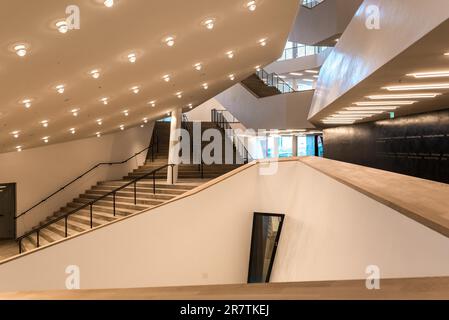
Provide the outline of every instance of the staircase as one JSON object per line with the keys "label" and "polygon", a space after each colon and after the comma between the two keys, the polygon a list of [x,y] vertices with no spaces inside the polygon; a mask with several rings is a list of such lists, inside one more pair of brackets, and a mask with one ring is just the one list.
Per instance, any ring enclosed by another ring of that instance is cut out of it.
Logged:
{"label": "staircase", "polygon": [[259,98],[262,98],[281,94],[294,92],[293,88],[279,77],[277,74],[273,73],[269,74],[265,70],[261,69],[247,78],[240,83],[247,89]]}
{"label": "staircase", "polygon": [[[234,147],[233,150],[233,164],[225,164],[225,142],[230,143],[227,139],[224,133],[224,130],[212,122],[201,122],[201,135],[208,129],[215,129],[220,131],[223,137],[221,142],[222,150],[222,164],[201,165],[199,164],[181,164],[178,168],[178,179],[184,180],[199,179],[214,179],[237,168],[242,165],[237,163],[237,159],[238,155]],[[170,123],[158,122],[157,124],[157,128],[159,143],[159,150],[155,155],[154,163],[149,158],[146,163],[127,175],[124,179],[132,180],[168,163],[168,147],[170,131]],[[156,179],[167,179],[167,168],[156,173]],[[192,128],[193,124],[192,122],[184,122],[182,126]],[[193,138],[191,130],[189,131],[191,144],[191,150]],[[206,141],[202,143],[202,149],[211,142]],[[190,163],[193,163],[193,154],[191,151],[191,156]]]}
{"label": "staircase", "polygon": [[[27,252],[54,242],[120,219],[129,215],[155,207],[183,194],[209,180],[220,176],[239,167],[239,164],[216,164],[208,166],[204,165],[183,164],[178,167],[178,182],[174,185],[167,183],[167,168],[157,172],[155,176],[156,180],[154,194],[152,176],[137,182],[134,190],[134,185],[128,186],[121,190],[116,192],[115,198],[111,195],[95,203],[92,207],[92,226],[90,216],[90,208],[86,207],[67,217],[67,224],[64,218],[38,231],[37,227],[33,229],[34,233],[22,239],[21,244],[21,252]],[[167,164],[168,158],[170,131],[170,122],[156,122],[153,137],[153,141],[157,140],[157,149],[148,153],[146,163],[120,180],[99,182],[42,222],[38,226],[42,226],[51,221],[87,204],[144,175]],[[221,129],[213,122],[202,123],[202,131],[212,128]],[[223,133],[223,142],[227,139]],[[236,157],[236,153],[234,148],[234,160]],[[209,143],[203,142],[203,146]]]}

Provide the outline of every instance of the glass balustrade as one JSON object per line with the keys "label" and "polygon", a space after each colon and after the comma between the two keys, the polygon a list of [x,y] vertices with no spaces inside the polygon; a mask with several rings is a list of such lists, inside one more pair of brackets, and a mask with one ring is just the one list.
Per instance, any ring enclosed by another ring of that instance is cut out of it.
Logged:
{"label": "glass balustrade", "polygon": [[282,61],[287,60],[299,58],[318,54],[328,49],[328,47],[316,46],[311,46],[300,44],[293,44],[293,45],[286,47],[278,61]]}
{"label": "glass balustrade", "polygon": [[323,2],[325,0],[301,0],[303,6],[308,8],[311,9]]}

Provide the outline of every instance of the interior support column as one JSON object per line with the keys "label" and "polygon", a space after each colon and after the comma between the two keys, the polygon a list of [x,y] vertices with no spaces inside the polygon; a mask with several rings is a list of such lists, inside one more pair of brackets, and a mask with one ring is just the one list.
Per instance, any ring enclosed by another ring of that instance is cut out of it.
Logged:
{"label": "interior support column", "polygon": [[176,146],[180,141],[181,136],[180,135],[181,124],[182,118],[182,108],[176,108],[171,111],[170,139],[169,143],[169,147],[168,164],[177,164],[173,167],[173,171],[169,166],[167,176],[167,183],[169,184],[177,182],[178,176],[178,165],[177,165],[180,161],[178,152],[180,148]]}
{"label": "interior support column", "polygon": [[297,157],[298,155],[298,137],[297,135],[293,135],[292,138],[292,155],[293,157]]}

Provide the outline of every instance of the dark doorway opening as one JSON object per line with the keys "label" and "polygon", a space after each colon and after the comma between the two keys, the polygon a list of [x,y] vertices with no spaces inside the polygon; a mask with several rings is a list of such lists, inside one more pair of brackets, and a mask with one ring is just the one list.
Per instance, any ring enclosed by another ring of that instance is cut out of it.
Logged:
{"label": "dark doorway opening", "polygon": [[7,184],[0,184],[0,240],[11,240],[15,239],[15,226],[16,204],[16,185],[11,183]]}
{"label": "dark doorway opening", "polygon": [[285,215],[281,214],[258,213],[254,213],[251,246],[248,279],[248,283],[266,283],[270,281],[271,273],[282,228]]}

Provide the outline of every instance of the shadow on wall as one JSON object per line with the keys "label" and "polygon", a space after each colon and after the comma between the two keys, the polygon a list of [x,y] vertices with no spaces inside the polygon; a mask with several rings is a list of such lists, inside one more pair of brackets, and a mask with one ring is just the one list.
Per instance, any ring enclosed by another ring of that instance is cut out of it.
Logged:
{"label": "shadow on wall", "polygon": [[324,156],[327,158],[371,167],[413,176],[445,183],[449,183],[449,109],[440,111],[363,124],[328,129],[324,129]]}

